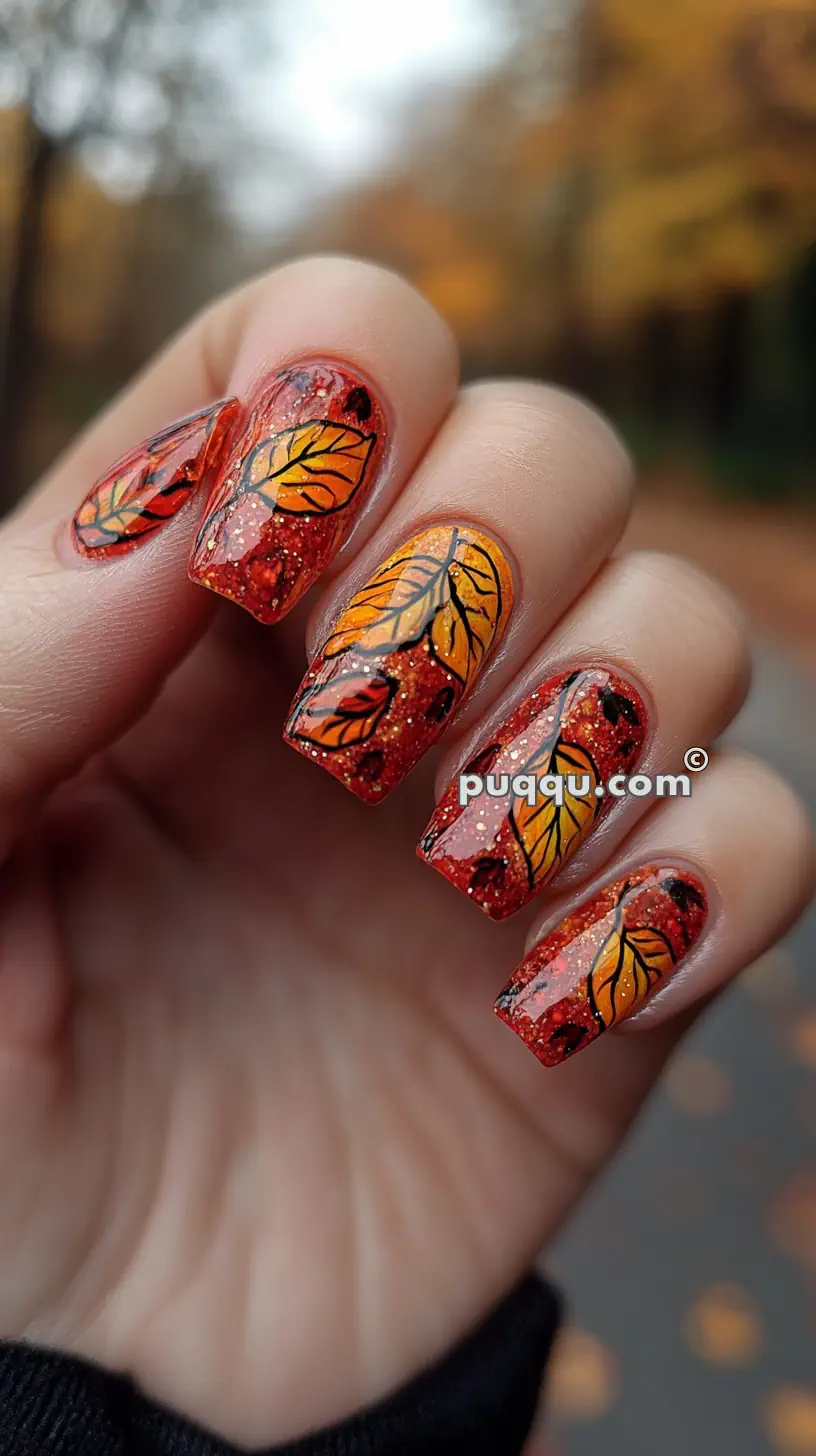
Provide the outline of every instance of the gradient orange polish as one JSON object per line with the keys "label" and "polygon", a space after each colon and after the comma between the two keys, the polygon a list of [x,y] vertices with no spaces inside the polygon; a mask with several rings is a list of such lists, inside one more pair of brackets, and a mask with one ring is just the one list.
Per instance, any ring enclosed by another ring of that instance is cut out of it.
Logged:
{"label": "gradient orange polish", "polygon": [[386,450],[387,433],[384,413],[368,383],[342,364],[306,360],[262,378],[248,402],[243,422],[222,462],[190,560],[190,579],[238,604],[268,625],[284,617],[319,577],[342,546],[377,480]]}
{"label": "gradient orange polish", "polygon": [[184,507],[200,487],[211,485],[223,449],[241,410],[237,400],[232,397],[209,406],[165,428],[120,458],[93,487],[73,519],[72,538],[78,553],[89,559],[103,559],[128,552],[149,539]]}
{"label": "gradient orange polish", "polygon": [[[563,802],[540,795],[533,808],[512,793],[481,793],[462,806],[459,801],[458,775],[447,787],[418,846],[417,854],[494,919],[503,919],[517,912],[567,864],[616,800],[603,789],[613,774],[630,774],[643,748],[648,717],[641,697],[628,681],[607,667],[581,667],[554,675],[526,696],[475,752],[460,773],[477,774],[495,789],[505,776],[509,784],[516,775],[559,775],[566,781]],[[584,793],[574,794],[569,791],[569,778]]]}
{"label": "gradient orange polish", "polygon": [[339,617],[295,696],[283,737],[290,745],[328,770],[364,801],[375,804],[394,788],[442,733],[504,632],[512,608],[514,583],[507,558],[494,540],[471,525],[427,526],[390,556],[353,597]]}
{"label": "gradient orange polish", "polygon": [[707,914],[707,895],[702,881],[689,870],[666,863],[646,865],[628,873],[574,910],[524,959],[495,1003],[496,1013],[528,1046],[544,1065],[556,1066],[634,1012],[673,975],[702,932]]}

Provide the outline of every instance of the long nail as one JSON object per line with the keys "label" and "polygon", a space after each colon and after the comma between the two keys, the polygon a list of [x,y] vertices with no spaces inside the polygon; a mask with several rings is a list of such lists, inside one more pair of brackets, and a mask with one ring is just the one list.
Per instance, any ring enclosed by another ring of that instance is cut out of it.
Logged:
{"label": "long nail", "polygon": [[[418,854],[494,919],[503,919],[519,910],[564,867],[615,801],[603,788],[614,774],[629,774],[641,753],[646,735],[646,708],[631,683],[606,667],[582,667],[547,679],[518,705],[460,771],[478,777],[486,788],[461,805],[458,776],[449,784],[418,846]],[[549,776],[550,797],[537,792],[533,803],[513,791],[513,779]]]}
{"label": "long nail", "polygon": [[647,998],[668,980],[700,936],[707,914],[707,896],[701,880],[688,870],[663,863],[641,867],[606,888],[572,912],[525,958],[494,1005],[497,1015],[520,1036],[543,1064],[554,1067],[640,1008]]}
{"label": "long nail", "polygon": [[109,472],[94,485],[72,521],[72,536],[77,551],[88,559],[101,559],[128,552],[149,539],[189,501],[199,487],[211,485],[220,455],[241,409],[236,399],[230,398],[209,406],[167,427],[119,459]]}
{"label": "long nail", "polygon": [[388,558],[351,600],[337,622],[296,694],[284,735],[288,743],[324,767],[367,803],[377,803],[402,779],[441,734],[506,627],[514,599],[510,563],[494,540],[469,525],[434,525],[421,531]]}
{"label": "long nail", "polygon": [[386,446],[386,429],[383,411],[366,382],[345,367],[324,361],[312,361],[292,366],[263,379],[250,400],[244,428],[238,433],[218,475],[190,560],[190,579],[239,604],[265,624],[280,620],[320,576],[340,548],[377,479]]}

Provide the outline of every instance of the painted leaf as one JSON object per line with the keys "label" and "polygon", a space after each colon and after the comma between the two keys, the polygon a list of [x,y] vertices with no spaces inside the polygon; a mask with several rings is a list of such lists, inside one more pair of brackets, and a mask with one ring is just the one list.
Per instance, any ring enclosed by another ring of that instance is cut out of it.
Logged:
{"label": "painted leaf", "polygon": [[257,446],[250,457],[244,478],[245,485],[279,510],[294,514],[327,514],[345,508],[360,486],[377,436],[373,433],[366,435],[353,427],[340,425],[326,420],[314,420],[282,432]]}
{"label": "painted leaf", "polygon": [[392,701],[398,685],[396,680],[383,674],[372,676],[359,672],[342,675],[324,685],[319,685],[305,696],[298,705],[290,730],[291,736],[314,744],[327,751],[342,749],[366,742],[373,734]]}
{"label": "painted leaf", "polygon": [[588,975],[588,997],[591,1010],[603,1028],[611,1027],[642,1002],[653,987],[674,966],[675,956],[668,939],[658,930],[647,927],[630,929],[616,926],[602,946]]}
{"label": "painted leaf", "polygon": [[443,554],[415,553],[398,554],[388,560],[354,596],[323,648],[323,655],[332,657],[352,648],[360,652],[390,652],[417,642],[447,599],[449,588],[448,574],[458,537],[456,531],[451,530],[449,550]]}
{"label": "painted leaf", "polygon": [[83,505],[75,518],[75,533],[86,550],[100,549],[127,539],[130,543],[150,534],[178,511],[197,483],[195,459],[176,472],[163,472],[162,464],[147,456],[138,463],[125,468],[97,488]]}
{"label": "painted leaf", "polygon": [[[554,798],[538,796],[532,808],[523,798],[515,798],[510,813],[510,823],[525,857],[531,888],[546,883],[577,848],[587,834],[599,810],[601,801],[594,793],[598,780],[597,770],[589,753],[578,745],[565,744],[559,736],[554,743],[547,743],[519,771],[537,775],[558,774],[564,777],[563,803],[559,805]],[[568,775],[579,781],[586,776],[589,780],[589,793],[585,796],[571,794],[566,781]]]}
{"label": "painted leaf", "polygon": [[352,648],[361,653],[387,653],[416,644],[427,630],[432,654],[466,687],[475,676],[492,641],[503,608],[496,566],[485,549],[471,542],[455,527],[443,535],[441,550],[429,552],[407,550],[390,558],[352,599],[323,648],[324,656],[335,656]]}
{"label": "painted leaf", "polygon": [[502,611],[501,592],[496,567],[489,553],[479,545],[461,540],[455,545],[453,558],[448,568],[446,599],[431,624],[430,641],[433,654],[467,689],[478,672],[491,644]]}
{"label": "painted leaf", "polygon": [[145,489],[146,471],[144,463],[122,472],[96,490],[80,509],[75,520],[75,531],[80,542],[86,549],[93,550],[115,543],[125,536],[135,539],[137,535],[146,534],[155,529],[159,521],[145,512]]}
{"label": "painted leaf", "polygon": [[89,551],[99,551],[132,544],[150,534],[178,511],[199,483],[213,448],[219,448],[235,416],[237,402],[226,401],[205,408],[153,436],[143,447],[122,458],[108,477],[99,482],[82,505],[74,520],[74,530],[80,546]]}

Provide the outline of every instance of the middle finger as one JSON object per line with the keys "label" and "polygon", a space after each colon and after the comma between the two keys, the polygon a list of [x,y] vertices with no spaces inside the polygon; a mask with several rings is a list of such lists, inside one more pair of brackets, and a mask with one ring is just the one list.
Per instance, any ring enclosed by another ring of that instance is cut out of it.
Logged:
{"label": "middle finger", "polygon": [[629,462],[615,434],[601,418],[573,396],[532,383],[484,384],[464,391],[453,413],[379,532],[320,603],[311,637],[319,650],[295,698],[285,735],[290,744],[322,766],[368,803],[379,802],[405,775],[454,720],[465,722],[500,692],[536,644],[588,582],[618,538],[628,511],[631,477]]}

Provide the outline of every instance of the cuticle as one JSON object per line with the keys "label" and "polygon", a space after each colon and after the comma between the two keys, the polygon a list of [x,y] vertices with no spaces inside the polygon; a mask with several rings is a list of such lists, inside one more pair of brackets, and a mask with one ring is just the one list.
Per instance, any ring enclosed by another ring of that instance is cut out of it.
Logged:
{"label": "cuticle", "polygon": [[[561,661],[557,658],[541,672],[532,671],[522,679],[517,691],[486,717],[479,728],[468,738],[466,746],[446,780],[446,787],[457,775],[461,768],[481,742],[486,742],[523,703],[535,691],[545,683],[572,669],[591,669],[612,671],[624,678],[638,695],[646,710],[647,731],[643,746],[634,766],[642,767],[647,761],[656,737],[656,726],[652,696],[631,673],[621,669],[615,661],[584,656],[569,656]],[[617,805],[614,805],[607,818],[611,817]]]}
{"label": "cuticle", "polygon": [[387,446],[382,465],[390,454],[394,429],[394,413],[390,399],[385,399],[381,390],[368,372],[347,358],[332,352],[303,354],[294,353],[282,359],[278,364],[262,369],[252,376],[249,386],[239,397],[243,406],[266,378],[274,379],[298,366],[305,369],[321,365],[339,369],[352,374],[371,391],[384,418],[387,428]]}
{"label": "cuticle", "polygon": [[[615,867],[614,872],[582,886],[582,893],[571,899],[555,918],[548,919],[541,930],[534,933],[534,938],[527,937],[522,961],[564,921],[614,883],[625,878],[627,873],[648,867],[686,869],[702,882],[706,893],[706,915],[700,935],[688,954],[695,953],[708,937],[720,915],[722,900],[712,876],[690,857],[681,853],[659,852],[635,855]],[[551,886],[547,886],[543,892],[545,896]],[[687,965],[684,957],[682,964]]]}

